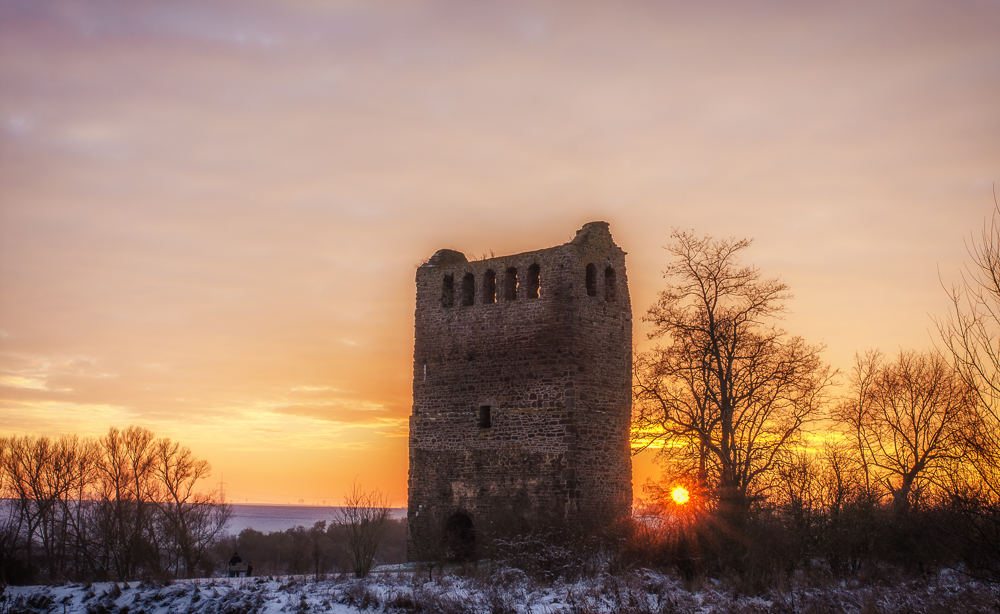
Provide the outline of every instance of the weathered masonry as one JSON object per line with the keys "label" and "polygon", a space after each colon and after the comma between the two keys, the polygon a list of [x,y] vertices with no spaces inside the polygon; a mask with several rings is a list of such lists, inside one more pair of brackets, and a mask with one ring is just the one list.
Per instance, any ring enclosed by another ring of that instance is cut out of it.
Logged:
{"label": "weathered masonry", "polygon": [[475,557],[476,542],[485,539],[492,527],[513,522],[526,527],[539,520],[579,521],[627,511],[631,502],[631,462],[629,450],[632,325],[624,252],[614,243],[606,222],[587,223],[570,243],[552,248],[472,262],[455,250],[440,250],[417,271],[413,397],[409,442],[408,547],[410,560],[444,556]]}

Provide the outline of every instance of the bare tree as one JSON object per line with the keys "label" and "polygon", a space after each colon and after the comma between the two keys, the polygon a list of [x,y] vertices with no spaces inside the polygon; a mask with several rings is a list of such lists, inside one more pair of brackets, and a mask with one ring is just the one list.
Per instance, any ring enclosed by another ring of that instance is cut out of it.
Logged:
{"label": "bare tree", "polygon": [[1000,501],[1000,207],[995,205],[993,216],[983,227],[979,237],[966,245],[972,262],[966,265],[960,284],[954,285],[948,290],[952,305],[951,313],[946,317],[937,320],[937,326],[947,352],[951,357],[960,375],[978,397],[979,428],[968,433],[972,463],[979,475],[979,487],[993,502]]}
{"label": "bare tree", "polygon": [[[32,436],[0,438],[0,585],[9,580],[17,582],[54,581],[97,577],[123,579],[151,576],[171,568],[176,575],[195,574],[207,548],[218,538],[231,512],[229,507],[216,502],[211,494],[199,494],[193,489],[210,472],[207,462],[196,459],[189,449],[165,439],[157,439],[146,429],[131,427],[124,430],[113,428],[98,441],[65,434],[57,439]],[[10,579],[3,574],[11,570],[17,571]]]}
{"label": "bare tree", "polygon": [[14,560],[24,521],[21,504],[16,498],[16,493],[9,476],[10,458],[13,442],[12,438],[0,438],[0,590],[7,585],[6,570],[10,561]]}
{"label": "bare tree", "polygon": [[130,426],[123,431],[115,427],[110,428],[108,434],[99,439],[102,456],[98,469],[97,487],[100,506],[98,511],[97,528],[102,545],[101,566],[109,573],[112,569],[119,579],[134,578],[140,568],[156,567],[158,563],[153,512],[158,495],[153,477],[153,433],[141,427]]}
{"label": "bare tree", "polygon": [[171,556],[175,575],[179,577],[193,577],[208,548],[223,531],[232,514],[232,508],[216,497],[215,493],[203,494],[194,491],[200,481],[210,476],[211,466],[207,461],[196,458],[189,448],[173,442],[167,437],[155,441],[153,456],[153,473],[160,486],[161,495],[156,503],[159,509],[166,549]]}
{"label": "bare tree", "polygon": [[790,298],[785,284],[775,279],[764,279],[757,268],[741,266],[738,253],[750,246],[750,240],[713,240],[674,230],[668,251],[675,257],[664,273],[672,281],[643,319],[655,326],[650,338],[665,338],[669,343],[636,356],[634,386],[635,410],[633,438],[645,446],[660,444],[665,455],[689,468],[703,487],[710,486],[737,508],[746,506],[751,497],[769,488],[772,471],[791,447],[798,443],[804,424],[816,418],[834,374],[820,359],[821,346],[812,346],[778,328],[775,323],[785,310],[784,302]]}
{"label": "bare tree", "polygon": [[858,356],[851,382],[853,397],[841,402],[834,415],[848,430],[865,471],[866,483],[879,485],[890,495],[896,512],[906,512],[929,488],[940,483],[945,470],[966,457],[965,433],[976,427],[975,393],[940,355],[933,353],[901,352],[893,362],[877,351]]}
{"label": "bare tree", "polygon": [[11,549],[19,539],[24,546],[29,575],[34,573],[36,562],[36,547],[40,548],[45,576],[50,581],[64,578],[73,555],[74,535],[78,527],[72,521],[77,506],[74,500],[78,488],[87,488],[77,480],[80,467],[91,461],[85,454],[86,444],[74,435],[65,435],[55,440],[45,437],[24,436],[5,439],[3,453],[0,457],[0,468],[5,484],[5,495],[12,498],[7,503],[3,542],[6,557],[13,553]]}
{"label": "bare tree", "polygon": [[355,480],[345,497],[343,505],[336,513],[336,522],[341,526],[345,541],[344,546],[345,552],[356,578],[366,577],[371,569],[380,544],[389,527],[390,512],[387,497],[378,490],[364,492]]}
{"label": "bare tree", "polygon": [[433,581],[433,571],[435,567],[443,568],[442,566],[447,557],[448,552],[446,535],[444,530],[446,519],[440,512],[429,509],[416,512],[419,516],[423,515],[422,523],[418,530],[414,530],[415,523],[411,524],[407,521],[408,546],[411,550],[408,554],[428,570],[428,579]]}
{"label": "bare tree", "polygon": [[64,435],[53,442],[51,458],[45,483],[45,494],[53,504],[48,505],[40,526],[40,536],[48,565],[48,580],[63,580],[68,572],[77,530],[84,528],[74,522],[78,499],[83,497],[89,484],[85,481],[91,470],[90,465],[93,459],[87,453],[88,444],[74,435]]}
{"label": "bare tree", "polygon": [[4,458],[4,469],[8,479],[9,487],[16,500],[25,531],[24,538],[29,574],[33,573],[35,562],[34,549],[36,538],[41,531],[47,517],[56,503],[59,493],[53,491],[55,446],[48,437],[23,436],[11,438],[8,444],[8,453]]}
{"label": "bare tree", "polygon": [[826,510],[835,524],[849,505],[868,498],[867,491],[861,486],[863,469],[852,448],[843,443],[827,442],[822,448],[818,459],[821,466],[817,487],[817,497],[820,508]]}
{"label": "bare tree", "polygon": [[95,565],[91,544],[92,502],[96,495],[95,487],[100,456],[100,448],[97,440],[89,437],[79,441],[69,472],[71,484],[63,503],[64,533],[65,547],[72,552],[72,563],[73,571],[71,575],[77,578],[85,577]]}
{"label": "bare tree", "polygon": [[966,384],[976,392],[978,399],[978,427],[965,432],[969,454],[968,461],[975,475],[955,474],[950,489],[954,506],[963,515],[967,529],[962,532],[967,546],[964,558],[968,572],[994,582],[1000,577],[1000,210],[994,189],[994,210],[990,219],[985,222],[978,237],[974,237],[966,244],[970,259],[963,272],[961,282],[947,289],[952,303],[951,313],[936,322],[946,351]]}

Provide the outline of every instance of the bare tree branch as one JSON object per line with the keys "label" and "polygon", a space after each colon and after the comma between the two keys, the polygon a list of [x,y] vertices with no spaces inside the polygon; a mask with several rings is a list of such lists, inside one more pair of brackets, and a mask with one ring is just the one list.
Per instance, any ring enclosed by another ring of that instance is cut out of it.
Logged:
{"label": "bare tree branch", "polygon": [[810,345],[778,328],[775,323],[785,311],[784,302],[791,298],[786,285],[776,279],[764,279],[756,268],[741,266],[738,253],[750,246],[750,240],[714,240],[676,231],[672,235],[674,242],[666,248],[675,257],[664,273],[671,282],[643,319],[655,326],[649,337],[669,342],[635,357],[634,387],[635,409],[633,437],[643,447],[661,445],[661,457],[687,468],[681,472],[694,473],[701,488],[712,487],[744,502],[767,489],[769,476],[788,449],[798,443],[804,425],[817,418],[834,374],[819,358],[823,347]]}

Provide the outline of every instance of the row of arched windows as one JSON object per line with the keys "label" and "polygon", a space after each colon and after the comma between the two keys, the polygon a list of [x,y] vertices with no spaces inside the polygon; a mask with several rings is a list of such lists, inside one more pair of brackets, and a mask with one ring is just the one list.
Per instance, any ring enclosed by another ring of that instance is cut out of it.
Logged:
{"label": "row of arched windows", "polygon": [[[540,290],[540,268],[538,264],[533,264],[528,267],[527,278],[523,283],[519,278],[517,268],[513,267],[508,268],[504,273],[501,286],[498,294],[497,273],[491,269],[486,271],[483,275],[481,287],[482,288],[483,304],[495,304],[501,294],[505,301],[517,300],[519,292],[523,291],[529,299],[538,299]],[[463,306],[471,306],[475,304],[476,285],[473,273],[466,273],[461,281],[459,304]],[[442,292],[442,304],[445,308],[454,306],[456,297],[455,275],[445,275]]]}
{"label": "row of arched windows", "polygon": [[[533,264],[528,267],[526,279],[522,281],[519,277],[517,268],[511,266],[503,273],[502,285],[498,288],[496,271],[489,269],[483,275],[481,285],[483,304],[495,304],[499,299],[501,294],[504,301],[515,301],[522,290],[528,299],[538,299],[541,290],[540,269],[539,264]],[[475,275],[467,272],[462,279],[460,288],[456,288],[455,275],[445,275],[443,282],[441,302],[443,307],[450,308],[456,304],[456,290],[459,290],[458,300],[461,306],[471,306],[475,305],[476,289]],[[616,294],[616,275],[612,266],[605,269],[604,294],[606,301],[614,301]],[[587,296],[597,296],[597,270],[595,265],[591,263],[586,266],[586,286]]]}
{"label": "row of arched windows", "polygon": [[[605,301],[610,302],[616,300],[616,271],[610,266],[605,269],[604,276],[604,295]],[[592,262],[586,266],[586,275],[585,284],[587,296],[596,297],[598,293],[597,284],[597,268]]]}

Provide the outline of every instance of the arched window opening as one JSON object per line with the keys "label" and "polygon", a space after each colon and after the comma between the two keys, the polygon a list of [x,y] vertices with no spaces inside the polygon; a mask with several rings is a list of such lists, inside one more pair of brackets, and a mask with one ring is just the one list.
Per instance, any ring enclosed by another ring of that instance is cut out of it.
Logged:
{"label": "arched window opening", "polygon": [[441,301],[442,306],[446,308],[454,307],[454,275],[445,275],[443,282]]}
{"label": "arched window opening", "polygon": [[538,264],[532,264],[528,269],[527,292],[527,299],[535,299],[539,297],[540,283],[540,268]]}
{"label": "arched window opening", "polygon": [[492,427],[491,412],[491,406],[487,405],[479,407],[479,428],[487,429]]}
{"label": "arched window opening", "polygon": [[596,266],[592,263],[587,265],[586,270],[586,291],[587,295],[592,297],[597,295],[596,278]]}
{"label": "arched window opening", "polygon": [[445,557],[450,560],[458,562],[475,560],[476,540],[476,532],[471,518],[463,513],[457,513],[448,518],[445,523],[443,535]]}
{"label": "arched window opening", "polygon": [[605,294],[605,301],[610,302],[616,300],[616,273],[612,267],[608,267],[605,271],[605,284],[604,288]]}
{"label": "arched window opening", "polygon": [[462,306],[472,306],[475,302],[475,281],[473,273],[466,273],[463,279],[462,286]]}
{"label": "arched window opening", "polygon": [[517,269],[512,267],[506,270],[504,282],[504,298],[508,301],[512,301],[517,299],[518,282],[517,275]]}
{"label": "arched window opening", "polygon": [[492,270],[487,270],[483,279],[483,304],[494,304],[496,301],[496,273]]}

